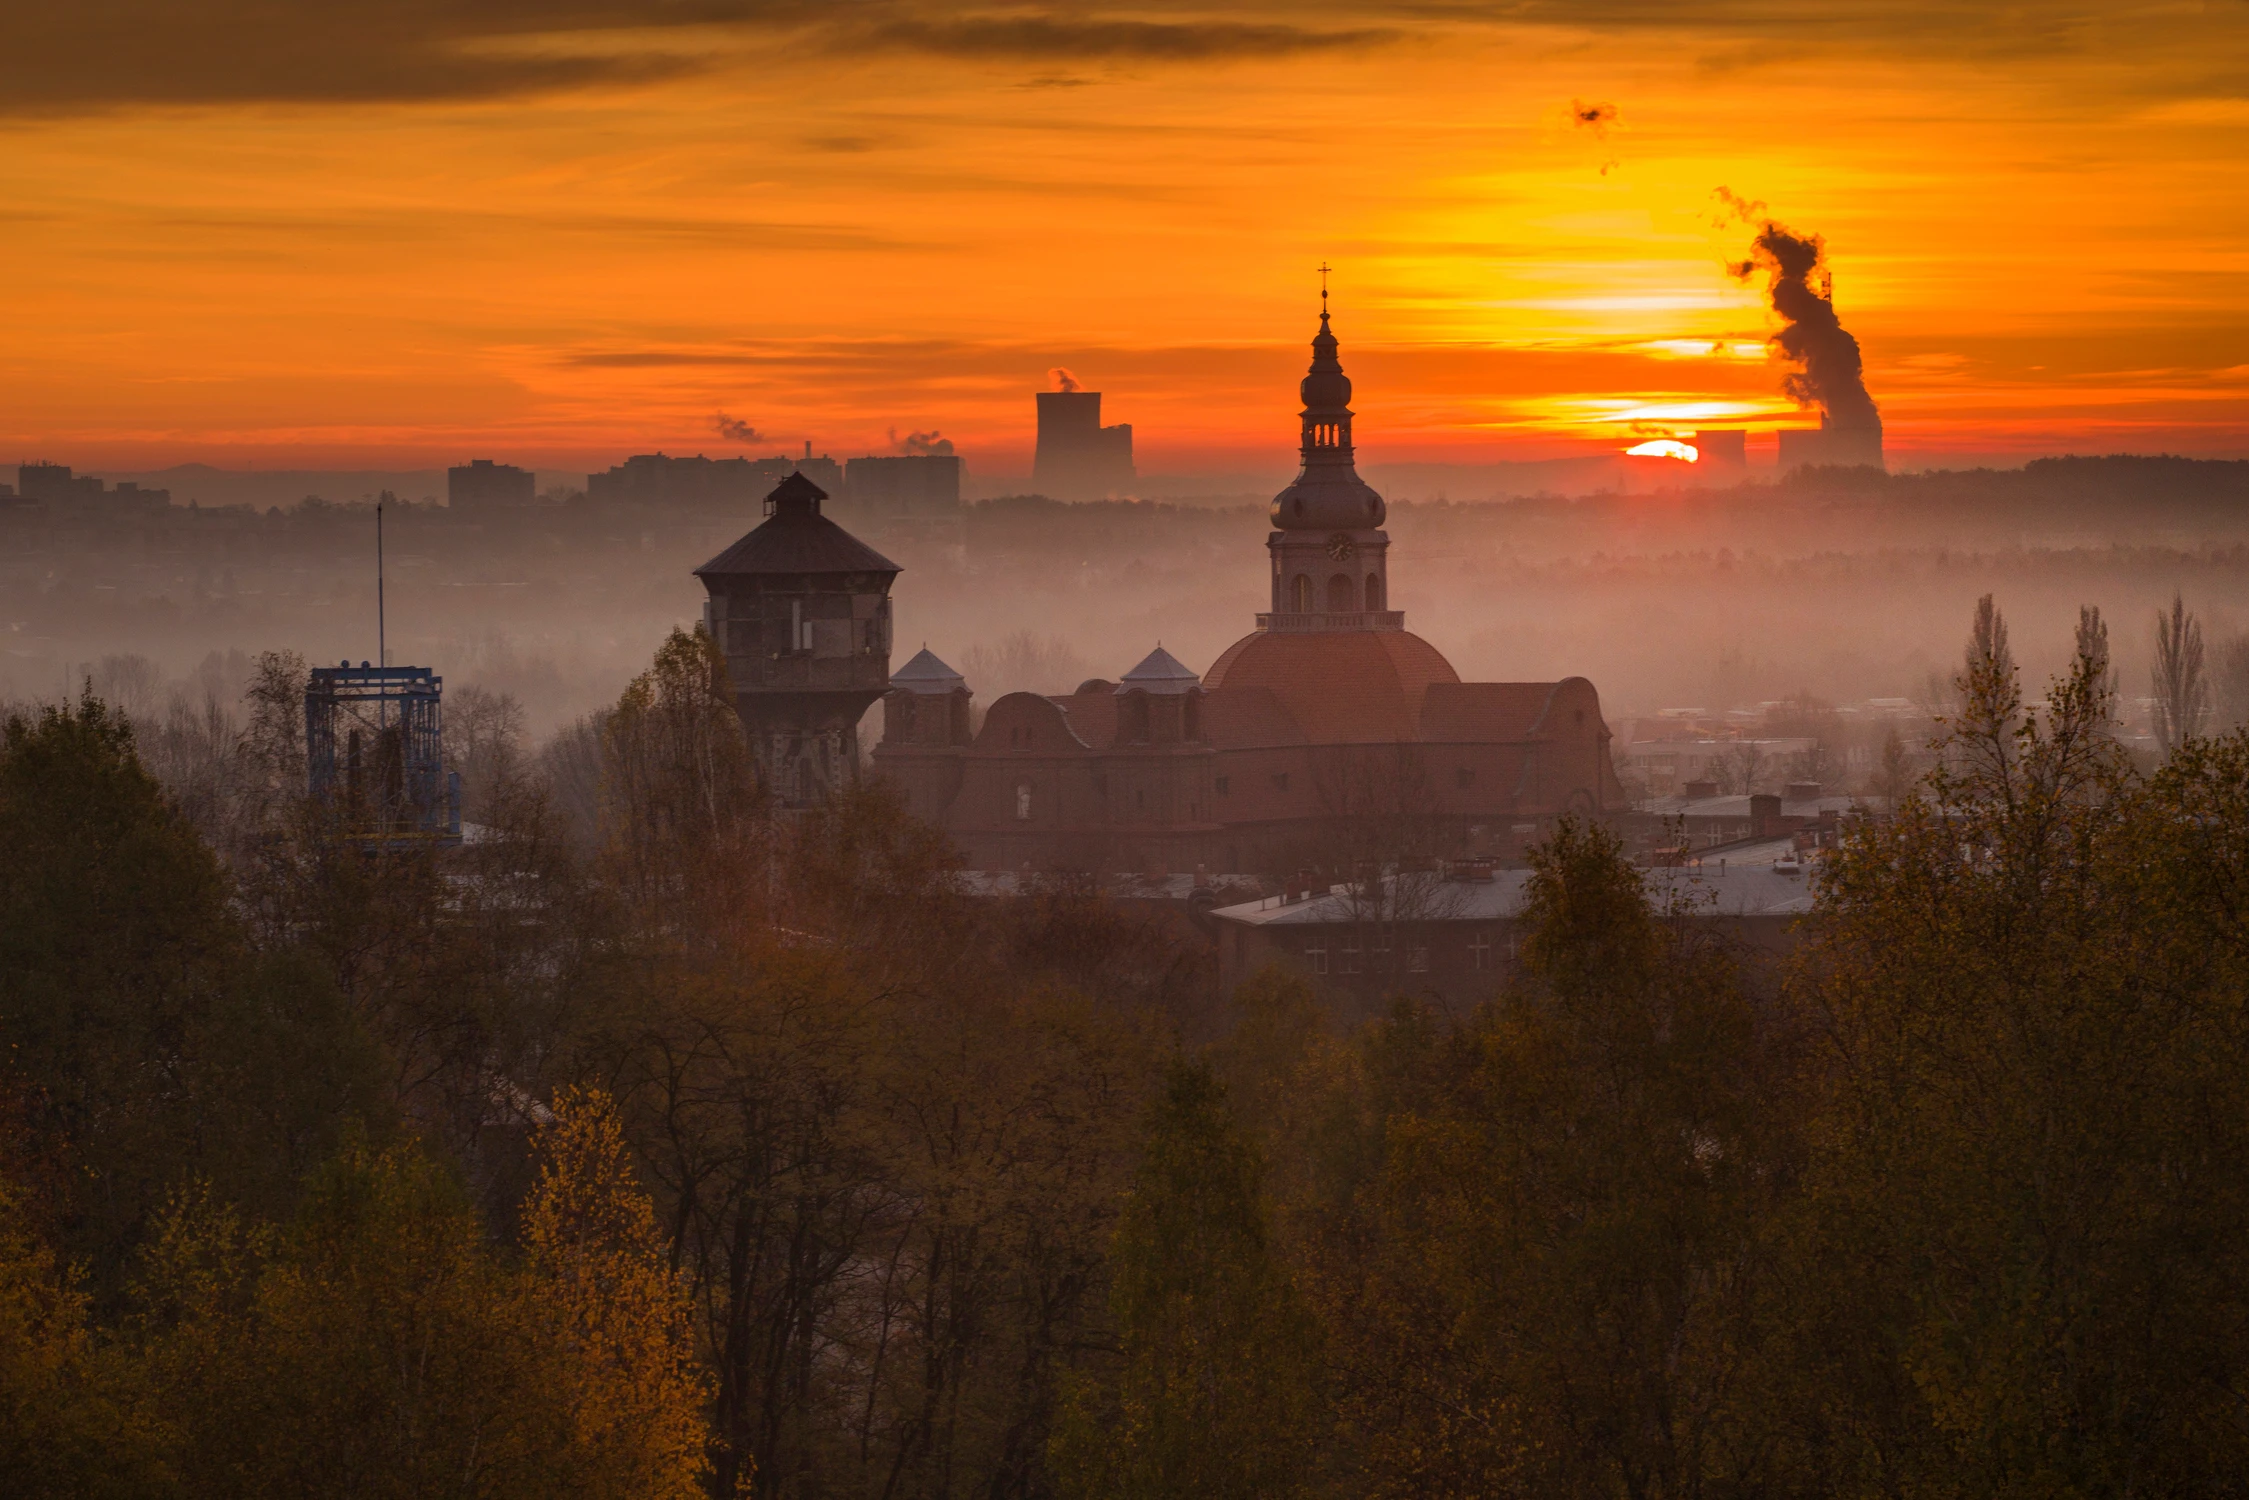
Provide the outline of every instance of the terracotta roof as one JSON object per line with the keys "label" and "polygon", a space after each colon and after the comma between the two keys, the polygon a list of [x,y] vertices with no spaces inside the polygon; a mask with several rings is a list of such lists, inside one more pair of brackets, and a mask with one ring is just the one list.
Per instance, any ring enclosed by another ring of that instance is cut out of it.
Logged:
{"label": "terracotta roof", "polygon": [[1206,739],[1216,748],[1245,749],[1306,744],[1305,734],[1272,689],[1260,686],[1206,690],[1200,711]]}
{"label": "terracotta roof", "polygon": [[818,512],[825,493],[800,474],[791,474],[767,497],[772,513],[767,520],[693,573],[700,578],[731,576],[854,573],[900,573],[901,568]]}
{"label": "terracotta roof", "polygon": [[1558,684],[1550,683],[1436,683],[1428,689],[1420,714],[1420,738],[1430,743],[1509,743],[1527,740],[1536,731]]}
{"label": "terracotta roof", "polygon": [[1265,686],[1274,693],[1310,742],[1317,744],[1402,743],[1418,740],[1423,697],[1432,684],[1459,684],[1457,673],[1433,646],[1407,631],[1334,631],[1330,632],[1256,632],[1230,646],[1204,677],[1206,689]]}

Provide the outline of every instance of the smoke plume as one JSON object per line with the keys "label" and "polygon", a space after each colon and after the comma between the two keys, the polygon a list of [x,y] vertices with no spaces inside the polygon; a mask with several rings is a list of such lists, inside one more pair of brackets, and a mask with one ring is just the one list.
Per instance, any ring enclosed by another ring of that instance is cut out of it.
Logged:
{"label": "smoke plume", "polygon": [[1857,340],[1840,326],[1826,282],[1816,290],[1810,278],[1822,267],[1823,243],[1817,236],[1801,237],[1770,220],[1754,242],[1752,258],[1734,267],[1735,275],[1745,280],[1760,268],[1767,270],[1770,305],[1787,323],[1771,340],[1798,368],[1784,380],[1784,390],[1803,407],[1821,409],[1830,428],[1857,431],[1880,430],[1878,411],[1863,382],[1861,351]]}
{"label": "smoke plume", "polygon": [[[1613,103],[1572,99],[1570,108],[1573,127],[1590,130],[1597,141],[1606,143],[1608,128],[1618,121],[1618,109]],[[1601,176],[1605,177],[1622,163],[1615,157],[1604,161],[1599,170]]]}
{"label": "smoke plume", "polygon": [[1054,367],[1048,373],[1050,378],[1055,384],[1057,390],[1063,392],[1075,392],[1081,389],[1078,379],[1067,369],[1062,367]]}
{"label": "smoke plume", "polygon": [[909,455],[932,456],[950,456],[956,452],[954,443],[936,430],[910,432],[900,439],[893,430],[891,434],[894,443],[902,453]]}
{"label": "smoke plume", "polygon": [[715,415],[714,426],[719,435],[733,441],[745,444],[762,443],[771,441],[768,435],[761,433],[748,422],[733,418],[721,412]]}
{"label": "smoke plume", "polygon": [[1756,224],[1767,208],[1764,201],[1751,199],[1733,192],[1722,184],[1712,193],[1719,206],[1711,221],[1713,229],[1725,229],[1730,223]]}

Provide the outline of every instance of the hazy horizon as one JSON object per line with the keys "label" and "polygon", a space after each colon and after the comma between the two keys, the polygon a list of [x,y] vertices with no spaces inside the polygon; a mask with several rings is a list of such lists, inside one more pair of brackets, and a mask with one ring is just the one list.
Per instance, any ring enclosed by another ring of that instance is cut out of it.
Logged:
{"label": "hazy horizon", "polygon": [[[2094,459],[2025,470],[1915,476],[1813,475],[1728,489],[1483,501],[1392,500],[1393,602],[1468,680],[1591,679],[1612,725],[1686,706],[1722,711],[1804,692],[1834,703],[1923,695],[1954,668],[1976,598],[1994,592],[2009,615],[2031,695],[2066,656],[2079,605],[2098,605],[2111,621],[2127,699],[2139,692],[2155,611],[2181,591],[2218,648],[2249,628],[2249,465]],[[981,706],[1009,690],[1066,691],[1083,677],[1118,677],[1159,642],[1200,673],[1268,607],[1263,504],[1063,503],[1025,499],[978,503],[938,526],[873,522],[838,504],[835,516],[897,561],[894,667],[925,643],[968,676]],[[613,702],[671,627],[699,619],[704,593],[690,571],[758,522],[753,506],[707,513],[603,509],[583,504],[473,517],[417,505],[394,509],[386,529],[391,660],[435,667],[449,684],[516,696],[537,735]],[[295,649],[314,661],[374,656],[373,517],[353,498],[326,508],[194,523],[176,504],[157,540],[55,538],[0,582],[0,697],[50,698],[112,657],[143,657],[163,680],[146,688],[157,708],[171,688],[242,670],[258,650]]]}

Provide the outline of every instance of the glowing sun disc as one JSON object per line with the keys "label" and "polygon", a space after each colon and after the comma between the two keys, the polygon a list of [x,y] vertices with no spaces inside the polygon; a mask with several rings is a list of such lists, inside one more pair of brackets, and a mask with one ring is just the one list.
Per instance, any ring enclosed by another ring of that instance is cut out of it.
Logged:
{"label": "glowing sun disc", "polygon": [[1698,461],[1699,453],[1695,446],[1675,440],[1663,439],[1644,442],[1625,450],[1629,456],[1654,457],[1667,457],[1690,463]]}

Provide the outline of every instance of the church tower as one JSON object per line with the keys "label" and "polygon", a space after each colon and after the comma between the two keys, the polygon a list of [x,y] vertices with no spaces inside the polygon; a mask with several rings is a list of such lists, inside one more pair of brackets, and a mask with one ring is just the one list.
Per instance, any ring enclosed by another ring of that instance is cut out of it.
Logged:
{"label": "church tower", "polygon": [[1319,330],[1312,342],[1313,359],[1301,386],[1301,467],[1297,479],[1275,497],[1270,510],[1271,611],[1258,617],[1259,628],[1275,632],[1362,630],[1402,631],[1403,615],[1389,606],[1384,500],[1356,474],[1352,433],[1351,384],[1340,363],[1323,287]]}

